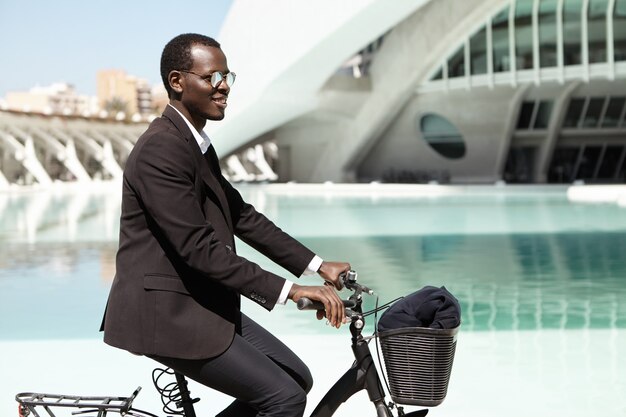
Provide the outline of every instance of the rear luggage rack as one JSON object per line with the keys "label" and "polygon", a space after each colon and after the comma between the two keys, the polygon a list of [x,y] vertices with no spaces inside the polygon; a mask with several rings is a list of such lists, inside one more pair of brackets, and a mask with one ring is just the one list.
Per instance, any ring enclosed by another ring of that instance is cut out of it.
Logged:
{"label": "rear luggage rack", "polygon": [[142,388],[138,387],[131,396],[127,397],[111,396],[83,396],[37,393],[26,392],[17,394],[15,398],[19,405],[19,417],[25,417],[32,413],[34,417],[42,417],[37,411],[35,407],[42,407],[50,417],[56,417],[51,408],[56,407],[74,408],[85,409],[81,411],[73,412],[74,415],[78,414],[95,413],[97,417],[105,417],[108,412],[115,412],[121,415],[129,414],[134,415],[128,412],[132,409],[132,403]]}

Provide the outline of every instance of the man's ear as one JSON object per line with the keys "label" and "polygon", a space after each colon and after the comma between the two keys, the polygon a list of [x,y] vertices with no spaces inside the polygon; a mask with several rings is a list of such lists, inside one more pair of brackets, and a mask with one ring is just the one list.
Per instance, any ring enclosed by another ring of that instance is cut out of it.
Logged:
{"label": "man's ear", "polygon": [[181,94],[183,91],[183,79],[181,71],[173,70],[168,74],[168,81],[171,88],[173,92],[177,94]]}

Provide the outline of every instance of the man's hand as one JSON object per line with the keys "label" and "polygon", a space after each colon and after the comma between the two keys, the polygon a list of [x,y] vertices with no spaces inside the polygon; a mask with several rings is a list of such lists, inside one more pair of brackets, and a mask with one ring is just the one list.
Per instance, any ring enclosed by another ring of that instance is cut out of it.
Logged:
{"label": "man's hand", "polygon": [[343,283],[340,277],[340,275],[344,274],[351,270],[350,264],[346,262],[328,262],[324,261],[321,265],[317,272],[326,282],[332,284],[337,290],[341,290],[343,287]]}
{"label": "man's hand", "polygon": [[339,328],[344,321],[345,317],[345,312],[343,303],[335,290],[332,286],[302,286],[294,283],[289,293],[288,298],[296,302],[303,297],[318,301],[324,304],[325,310],[325,314],[321,314],[318,312],[317,318],[320,319],[325,315],[332,326]]}

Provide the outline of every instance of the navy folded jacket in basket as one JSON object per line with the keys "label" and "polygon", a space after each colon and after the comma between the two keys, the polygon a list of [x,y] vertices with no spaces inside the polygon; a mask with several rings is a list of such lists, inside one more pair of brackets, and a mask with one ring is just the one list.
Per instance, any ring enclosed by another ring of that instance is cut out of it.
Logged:
{"label": "navy folded jacket in basket", "polygon": [[458,300],[444,287],[439,288],[431,286],[427,286],[395,302],[390,308],[383,313],[378,323],[378,331],[382,332],[395,329],[409,327],[425,327],[439,329],[452,329],[460,326],[461,310]]}

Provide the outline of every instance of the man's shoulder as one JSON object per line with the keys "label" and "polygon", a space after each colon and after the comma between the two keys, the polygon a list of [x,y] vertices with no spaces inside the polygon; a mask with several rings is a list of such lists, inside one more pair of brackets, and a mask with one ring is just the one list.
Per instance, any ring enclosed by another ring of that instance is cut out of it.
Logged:
{"label": "man's shoulder", "polygon": [[152,121],[145,132],[141,135],[138,141],[147,138],[160,135],[167,136],[173,136],[183,140],[183,135],[167,117],[161,116]]}
{"label": "man's shoulder", "polygon": [[186,142],[182,134],[167,118],[160,117],[152,121],[147,130],[142,133],[138,139],[135,148],[140,148],[148,144],[165,146],[169,144],[173,146],[177,146]]}
{"label": "man's shoulder", "polygon": [[134,146],[129,156],[127,163],[132,163],[145,157],[150,158],[155,154],[159,154],[165,157],[173,157],[176,155],[183,157],[189,153],[187,142],[178,129],[166,118],[160,117],[151,122],[147,130],[141,134]]}

